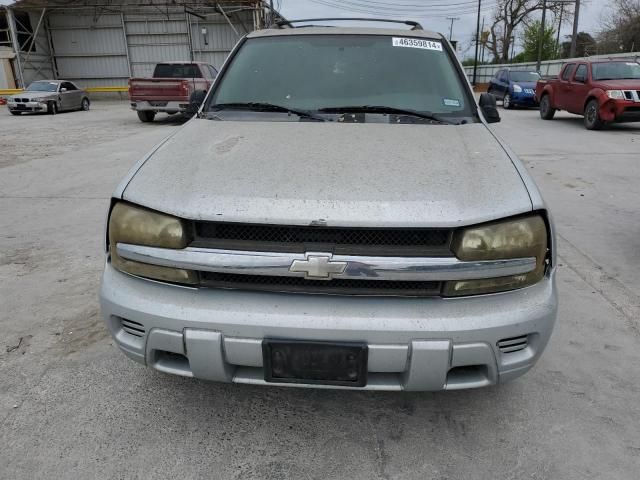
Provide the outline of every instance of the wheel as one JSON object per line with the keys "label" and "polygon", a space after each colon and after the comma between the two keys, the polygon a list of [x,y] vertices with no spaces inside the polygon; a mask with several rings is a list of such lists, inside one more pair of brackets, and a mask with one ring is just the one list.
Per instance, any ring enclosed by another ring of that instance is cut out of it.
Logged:
{"label": "wheel", "polygon": [[47,113],[54,115],[57,113],[58,113],[58,107],[56,102],[54,101],[52,101],[48,103],[47,109]]}
{"label": "wheel", "polygon": [[597,99],[592,99],[587,103],[584,114],[584,121],[585,127],[589,130],[600,130],[605,126],[605,122],[600,118],[599,111],[599,105]]}
{"label": "wheel", "polygon": [[552,120],[556,112],[556,109],[552,108],[550,99],[548,94],[545,94],[540,101],[540,115],[542,119],[547,120]]}
{"label": "wheel", "polygon": [[511,102],[511,97],[509,93],[506,93],[503,99],[503,108],[508,109],[512,109],[513,107],[512,100]]}
{"label": "wheel", "polygon": [[90,108],[90,102],[88,98],[84,97],[82,100],[81,105],[81,110],[86,111],[88,111]]}
{"label": "wheel", "polygon": [[147,122],[151,122],[154,120],[156,113],[152,111],[138,111],[137,114],[140,120],[141,121],[147,123]]}
{"label": "wheel", "polygon": [[9,112],[13,115],[17,115],[15,116],[21,115],[21,112],[17,111],[11,111]]}

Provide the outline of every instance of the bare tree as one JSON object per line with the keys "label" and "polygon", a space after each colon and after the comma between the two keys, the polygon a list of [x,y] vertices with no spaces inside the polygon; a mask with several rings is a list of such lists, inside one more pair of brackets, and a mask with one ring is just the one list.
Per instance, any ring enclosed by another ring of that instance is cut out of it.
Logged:
{"label": "bare tree", "polygon": [[636,51],[640,50],[640,0],[610,0],[610,15],[604,18],[602,24],[602,30],[598,36],[599,46],[602,53],[611,53]]}
{"label": "bare tree", "polygon": [[[499,0],[494,15],[493,22],[489,30],[490,34],[487,43],[487,47],[492,54],[495,62],[502,63],[508,63],[514,37],[515,30],[522,24],[526,25],[534,19],[534,13],[542,10],[544,2],[543,0]],[[561,8],[559,4],[553,2],[553,0],[547,0],[547,10],[556,13]],[[564,10],[565,14],[569,11],[565,4]]]}

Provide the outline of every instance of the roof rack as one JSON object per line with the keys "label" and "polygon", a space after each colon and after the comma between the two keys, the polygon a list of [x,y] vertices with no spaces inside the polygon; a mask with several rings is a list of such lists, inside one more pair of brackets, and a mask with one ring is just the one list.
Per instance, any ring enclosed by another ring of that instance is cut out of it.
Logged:
{"label": "roof rack", "polygon": [[312,24],[308,25],[294,26],[294,23],[326,21],[351,21],[374,22],[394,23],[399,24],[404,24],[412,27],[411,30],[424,30],[421,24],[415,21],[407,20],[395,20],[389,19],[367,18],[355,17],[351,18],[337,17],[332,18],[315,18],[292,20],[282,20],[276,23],[275,25],[280,28],[286,27],[293,28],[300,28],[312,26],[317,26]]}

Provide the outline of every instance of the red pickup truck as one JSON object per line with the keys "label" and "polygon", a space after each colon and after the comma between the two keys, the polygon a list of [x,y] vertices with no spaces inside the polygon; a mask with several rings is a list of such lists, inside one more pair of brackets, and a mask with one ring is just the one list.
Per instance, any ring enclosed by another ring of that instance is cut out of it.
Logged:
{"label": "red pickup truck", "polygon": [[218,72],[214,67],[208,64],[200,62],[165,62],[156,65],[152,78],[130,78],[129,83],[129,95],[132,109],[137,111],[139,119],[143,122],[152,122],[157,112],[164,112],[171,114],[188,111],[191,93],[200,90],[207,92]]}
{"label": "red pickup truck", "polygon": [[572,113],[584,116],[584,123],[587,129],[596,130],[603,128],[606,124],[616,122],[640,121],[640,64],[634,60],[581,60],[566,63],[557,78],[549,80],[538,80],[536,87],[536,97],[540,104],[540,114],[542,119],[551,120],[557,110],[565,110]]}

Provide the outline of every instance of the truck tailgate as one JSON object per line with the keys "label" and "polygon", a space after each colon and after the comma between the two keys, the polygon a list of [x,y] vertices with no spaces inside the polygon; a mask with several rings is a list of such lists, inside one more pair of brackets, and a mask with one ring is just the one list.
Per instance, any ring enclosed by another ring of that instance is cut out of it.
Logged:
{"label": "truck tailgate", "polygon": [[161,78],[133,78],[129,80],[129,95],[131,100],[184,101],[188,101],[190,92],[189,80],[183,79]]}

